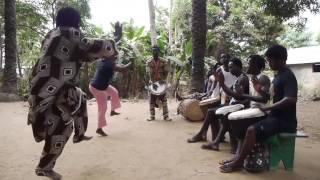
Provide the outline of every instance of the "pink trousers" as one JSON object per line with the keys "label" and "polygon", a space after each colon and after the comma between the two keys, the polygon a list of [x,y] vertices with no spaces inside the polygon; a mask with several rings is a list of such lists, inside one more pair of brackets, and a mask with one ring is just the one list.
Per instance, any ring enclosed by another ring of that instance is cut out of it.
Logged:
{"label": "pink trousers", "polygon": [[109,95],[111,99],[111,111],[121,107],[120,99],[118,94],[118,90],[114,87],[111,85],[110,84],[106,90],[99,90],[90,85],[89,84],[89,89],[90,91],[96,99],[96,100],[98,107],[98,128],[106,127],[107,123],[105,115],[107,111],[107,102]]}

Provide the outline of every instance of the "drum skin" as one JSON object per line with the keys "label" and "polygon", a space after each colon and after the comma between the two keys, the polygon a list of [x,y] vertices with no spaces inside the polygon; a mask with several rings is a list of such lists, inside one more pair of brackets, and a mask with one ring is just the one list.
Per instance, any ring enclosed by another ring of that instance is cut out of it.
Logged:
{"label": "drum skin", "polygon": [[181,102],[178,107],[178,113],[180,114],[188,120],[191,121],[202,121],[204,117],[204,115],[201,109],[200,110],[199,102],[201,101],[194,99],[186,99],[182,101]]}
{"label": "drum skin", "polygon": [[236,104],[234,105],[230,105],[222,107],[216,110],[216,114],[219,115],[228,115],[226,114],[231,113],[237,111],[238,111],[244,108],[244,105],[240,104]]}
{"label": "drum skin", "polygon": [[200,101],[199,105],[202,106],[203,106],[215,103],[220,101],[220,98],[211,98],[209,99],[208,99]]}
{"label": "drum skin", "polygon": [[158,96],[162,95],[166,93],[167,85],[159,82],[157,82],[159,81],[155,82],[149,85],[148,87],[151,94]]}
{"label": "drum skin", "polygon": [[234,112],[228,115],[228,119],[231,120],[238,120],[250,118],[261,117],[265,115],[264,111],[263,113],[259,108],[248,108],[250,109],[246,109]]}

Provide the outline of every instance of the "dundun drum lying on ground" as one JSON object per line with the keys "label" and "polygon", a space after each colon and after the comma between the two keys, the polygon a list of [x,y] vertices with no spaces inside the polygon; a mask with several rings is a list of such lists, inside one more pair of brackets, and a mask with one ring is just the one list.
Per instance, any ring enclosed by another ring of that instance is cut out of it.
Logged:
{"label": "dundun drum lying on ground", "polygon": [[182,101],[181,102],[178,107],[178,114],[180,114],[187,119],[191,121],[199,121],[203,120],[204,116],[204,115],[201,109],[200,108],[199,104],[199,100],[193,99],[186,99]]}
{"label": "dundun drum lying on ground", "polygon": [[239,139],[243,139],[245,135],[246,131],[249,126],[254,124],[262,119],[267,115],[259,109],[257,108],[249,108],[251,109],[247,109],[234,112],[228,115],[228,117],[230,124],[231,131],[234,136]]}

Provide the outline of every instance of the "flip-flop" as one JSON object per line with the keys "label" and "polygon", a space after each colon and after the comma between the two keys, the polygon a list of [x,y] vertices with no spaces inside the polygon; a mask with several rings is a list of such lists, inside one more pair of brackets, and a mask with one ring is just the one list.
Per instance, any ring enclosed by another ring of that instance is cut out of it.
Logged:
{"label": "flip-flop", "polygon": [[221,168],[219,168],[221,173],[229,173],[241,170],[242,168],[242,166],[238,167],[234,167],[230,164],[232,163],[228,163],[223,165],[219,167]]}
{"label": "flip-flop", "polygon": [[215,146],[214,146],[211,144],[205,144],[200,147],[203,149],[208,150],[219,151],[219,148]]}

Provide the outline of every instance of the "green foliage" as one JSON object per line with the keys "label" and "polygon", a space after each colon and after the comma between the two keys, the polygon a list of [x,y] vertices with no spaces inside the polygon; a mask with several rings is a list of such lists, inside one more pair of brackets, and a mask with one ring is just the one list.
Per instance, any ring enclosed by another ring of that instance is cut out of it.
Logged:
{"label": "green foliage", "polygon": [[29,80],[26,78],[18,78],[18,84],[17,82],[18,88],[18,95],[21,97],[27,97],[29,94],[30,85],[29,84]]}
{"label": "green foliage", "polygon": [[214,18],[211,18],[208,34],[207,42],[208,54],[217,57],[222,52],[228,52],[239,57],[246,57],[251,54],[259,52],[271,44],[276,42],[276,38],[280,36],[283,32],[283,25],[275,17],[265,14],[261,9],[256,1],[244,0],[240,1],[236,0],[227,0],[229,1],[219,0],[223,3],[210,2],[208,5],[208,12]]}
{"label": "green foliage", "polygon": [[291,28],[288,28],[288,29],[284,35],[283,35],[279,38],[279,42],[289,48],[297,48],[306,46],[310,45],[312,36],[312,33],[306,32],[305,30],[299,31],[296,30]]}
{"label": "green foliage", "polygon": [[266,13],[275,17],[282,21],[284,21],[290,19],[290,18],[300,16],[300,13],[309,10],[314,13],[319,13],[320,3],[318,0],[260,0],[260,4],[262,8]]}
{"label": "green foliage", "polygon": [[18,52],[19,57],[22,61],[22,65],[33,65],[36,61],[40,53],[41,39],[43,39],[46,31],[48,31],[46,25],[48,21],[46,17],[45,17],[40,13],[40,9],[33,4],[24,2],[18,0],[16,9],[17,11],[17,30]]}

